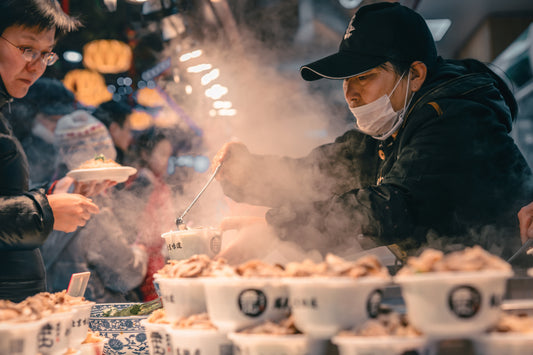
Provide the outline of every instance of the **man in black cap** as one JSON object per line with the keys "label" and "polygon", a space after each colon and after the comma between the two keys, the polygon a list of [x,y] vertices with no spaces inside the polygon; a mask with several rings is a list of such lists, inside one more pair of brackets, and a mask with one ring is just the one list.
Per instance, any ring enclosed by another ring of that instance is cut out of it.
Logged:
{"label": "man in black cap", "polygon": [[475,60],[445,60],[438,56],[432,36],[423,18],[412,10],[397,3],[385,2],[361,7],[351,20],[337,53],[301,67],[302,78],[309,81],[323,78],[342,80],[345,98],[354,117],[354,128],[331,143],[317,148],[306,157],[297,159],[253,155],[240,143],[227,143],[217,154],[214,165],[223,162],[218,177],[226,195],[237,201],[272,207],[265,218],[282,239],[292,240],[305,247],[340,253],[350,246],[359,244],[363,248],[386,244],[401,260],[428,245],[445,251],[478,244],[495,254],[507,257],[520,246],[517,212],[532,196],[530,187],[531,171],[509,134],[517,111],[515,99],[505,83],[486,66]]}

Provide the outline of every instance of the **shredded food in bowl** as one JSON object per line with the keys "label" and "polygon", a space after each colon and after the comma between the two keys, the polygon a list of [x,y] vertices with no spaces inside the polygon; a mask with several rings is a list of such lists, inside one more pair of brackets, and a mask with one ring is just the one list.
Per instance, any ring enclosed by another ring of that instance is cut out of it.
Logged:
{"label": "shredded food in bowl", "polygon": [[473,247],[468,247],[463,250],[453,252],[446,254],[438,250],[429,248],[423,251],[419,257],[409,257],[406,265],[399,270],[397,275],[410,275],[429,272],[472,271],[491,270],[512,271],[511,265],[499,257],[488,252],[478,245]]}
{"label": "shredded food in bowl", "polygon": [[389,273],[386,267],[384,267],[376,256],[372,255],[368,255],[360,258],[355,261],[348,261],[338,256],[331,254],[327,254],[325,260],[320,263],[316,263],[308,259],[301,262],[291,262],[286,265],[284,276],[291,277],[307,277],[311,276],[332,277],[347,277],[356,278],[370,276],[381,277],[385,278],[389,277]]}

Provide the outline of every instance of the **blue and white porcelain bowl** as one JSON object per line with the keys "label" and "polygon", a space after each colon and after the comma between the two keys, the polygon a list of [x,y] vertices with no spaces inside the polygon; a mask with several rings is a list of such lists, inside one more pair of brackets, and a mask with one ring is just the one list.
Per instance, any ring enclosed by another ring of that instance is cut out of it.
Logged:
{"label": "blue and white porcelain bowl", "polygon": [[145,329],[141,324],[142,320],[148,318],[148,315],[142,316],[110,317],[103,316],[103,312],[113,306],[119,310],[133,305],[135,303],[102,303],[93,306],[89,320],[89,326],[92,331],[98,331],[100,334],[108,339],[104,348],[104,354],[109,355],[149,355],[149,348]]}

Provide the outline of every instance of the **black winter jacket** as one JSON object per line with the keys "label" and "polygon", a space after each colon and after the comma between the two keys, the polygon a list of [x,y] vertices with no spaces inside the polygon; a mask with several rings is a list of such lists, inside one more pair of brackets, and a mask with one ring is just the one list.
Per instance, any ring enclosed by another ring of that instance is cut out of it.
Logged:
{"label": "black winter jacket", "polygon": [[[44,241],[52,230],[54,222],[53,214],[43,189],[28,191],[29,173],[27,160],[19,142],[12,134],[6,119],[0,113],[0,299],[7,299],[17,302],[46,289],[44,265],[40,252],[38,248]],[[11,98],[7,93],[2,82],[0,80],[0,107],[4,106]]]}
{"label": "black winter jacket", "polygon": [[520,246],[517,213],[520,207],[533,200],[531,185],[531,170],[509,134],[517,109],[516,101],[504,82],[483,64],[475,60],[455,61],[439,59],[438,68],[413,98],[403,125],[395,137],[382,142],[351,129],[333,143],[318,147],[306,157],[298,159],[254,155],[252,159],[243,163],[250,176],[247,182],[239,186],[223,183],[224,192],[234,200],[273,207],[267,214],[267,221],[276,228],[282,238],[293,240],[306,247],[332,253],[356,242],[364,248],[380,245],[399,245],[405,254],[414,254],[422,247],[429,246],[447,251],[478,244],[495,254],[507,257]]}

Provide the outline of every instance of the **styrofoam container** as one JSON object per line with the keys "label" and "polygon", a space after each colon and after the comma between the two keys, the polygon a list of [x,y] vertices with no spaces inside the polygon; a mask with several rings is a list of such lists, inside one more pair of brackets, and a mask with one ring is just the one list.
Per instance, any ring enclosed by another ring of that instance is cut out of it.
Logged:
{"label": "styrofoam container", "polygon": [[52,313],[43,318],[44,322],[42,324],[37,336],[39,340],[38,345],[38,351],[43,355],[63,355],[68,350],[70,334],[72,326],[72,320],[75,313],[74,309],[69,311]]}
{"label": "styrofoam container", "polygon": [[309,350],[309,344],[307,336],[302,334],[283,335],[261,334],[252,334],[232,332],[228,334],[228,338],[232,341],[234,345],[235,355],[245,354],[248,355],[307,355]]}
{"label": "styrofoam container", "polygon": [[170,259],[179,260],[187,259],[198,254],[204,254],[212,258],[220,252],[222,240],[221,239],[221,233],[218,229],[212,228],[192,228],[192,229],[172,231],[162,234],[161,236],[165,241]]}
{"label": "styrofoam container", "polygon": [[383,293],[382,289],[391,282],[389,278],[375,277],[363,277],[359,278],[339,277],[297,277],[293,278],[285,278],[284,282],[289,288],[289,302],[296,327],[304,333],[314,338],[323,339],[332,337],[341,330],[350,329],[363,323],[367,320],[377,316]]}
{"label": "styrofoam container", "polygon": [[506,280],[513,275],[512,271],[503,271],[487,270],[474,272],[436,272],[396,276],[395,281],[401,286],[401,290],[406,306],[406,312],[410,322],[414,327],[423,331],[425,335],[433,337],[458,337],[462,338],[481,333],[497,323],[501,313],[501,305],[506,289]]}
{"label": "styrofoam container", "polygon": [[176,321],[183,317],[187,317],[191,315],[206,312],[206,306],[204,288],[202,278],[166,278],[155,276],[154,282],[157,283],[163,306],[166,312],[166,315],[169,321]]}
{"label": "styrofoam container", "polygon": [[173,349],[171,338],[168,332],[167,324],[153,323],[147,319],[141,320],[141,325],[145,328],[147,340],[149,347],[150,355],[170,355],[174,354]]}
{"label": "styrofoam container", "polygon": [[43,319],[25,322],[0,322],[0,354],[20,355],[37,354],[38,350],[37,336],[44,321]]}
{"label": "styrofoam container", "polygon": [[173,350],[172,354],[194,354],[217,355],[229,355],[233,354],[233,347],[232,343],[228,338],[226,334],[217,330],[207,329],[182,329],[175,328],[170,325],[166,325],[167,331],[170,337],[170,340],[173,345]]}
{"label": "styrofoam container", "polygon": [[373,337],[361,336],[336,336],[332,338],[332,343],[336,345],[339,351],[339,355],[401,355],[409,351],[412,351],[417,354],[424,354],[428,343],[427,338],[421,336],[417,337],[382,336]]}
{"label": "styrofoam container", "polygon": [[222,332],[230,332],[256,325],[265,321],[276,321],[287,317],[289,313],[288,300],[289,295],[287,286],[278,277],[212,277],[203,279],[206,300],[207,312],[212,323]]}
{"label": "styrofoam container", "polygon": [[72,320],[72,324],[69,339],[69,347],[74,348],[78,348],[79,346],[87,336],[89,328],[89,320],[92,308],[96,302],[88,301],[83,302],[83,303],[71,306],[74,313]]}

